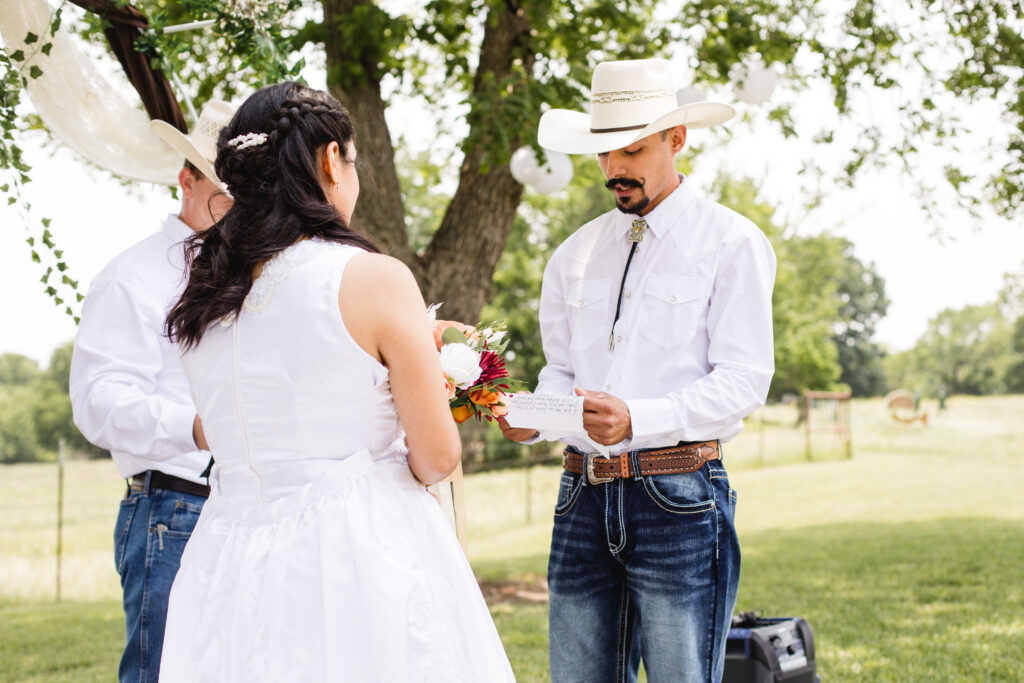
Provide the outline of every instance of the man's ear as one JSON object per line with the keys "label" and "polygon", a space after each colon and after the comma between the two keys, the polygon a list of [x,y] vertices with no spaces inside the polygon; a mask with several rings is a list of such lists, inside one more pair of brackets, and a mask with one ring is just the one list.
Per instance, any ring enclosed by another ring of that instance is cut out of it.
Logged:
{"label": "man's ear", "polygon": [[195,178],[191,171],[186,167],[182,167],[179,172],[178,179],[179,185],[183,192],[184,197],[191,197],[194,190]]}
{"label": "man's ear", "polygon": [[685,125],[679,125],[669,130],[669,141],[673,155],[677,154],[682,150],[685,145],[687,134],[687,130]]}

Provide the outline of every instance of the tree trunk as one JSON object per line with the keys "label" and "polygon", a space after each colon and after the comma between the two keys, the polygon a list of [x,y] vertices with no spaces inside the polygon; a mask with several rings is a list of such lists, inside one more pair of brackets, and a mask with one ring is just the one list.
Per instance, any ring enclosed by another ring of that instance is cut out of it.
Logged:
{"label": "tree trunk", "polygon": [[[398,181],[390,135],[384,116],[386,105],[381,96],[377,66],[371,55],[359,61],[364,77],[356,82],[339,83],[329,75],[351,67],[337,22],[359,6],[374,4],[368,0],[322,0],[327,31],[325,43],[330,92],[350,110],[357,130],[357,145],[363,164],[360,176],[362,187],[353,222],[376,240],[387,252],[406,263],[416,276],[427,302],[446,302],[441,316],[474,324],[489,296],[493,273],[507,242],[524,187],[512,178],[507,164],[493,165],[485,172],[485,150],[495,134],[489,120],[470,111],[471,138],[479,142],[468,152],[461,168],[459,185],[439,228],[422,258],[411,249],[404,223],[404,206]],[[523,10],[512,1],[490,3],[473,94],[474,101],[485,97],[490,103],[500,103],[503,93],[497,88],[511,75],[514,60],[519,58],[528,74],[534,62],[532,52],[522,49],[531,28]],[[513,136],[512,145],[517,145],[519,136]]]}
{"label": "tree trunk", "polygon": [[[506,244],[524,188],[512,177],[508,164],[494,165],[484,172],[485,150],[495,134],[491,123],[484,117],[470,112],[470,138],[479,141],[468,153],[461,168],[459,185],[436,234],[424,254],[425,292],[432,301],[446,301],[444,316],[471,323],[476,323],[481,309],[488,299],[494,270]],[[500,89],[511,74],[514,60],[520,58],[527,74],[532,70],[534,55],[523,45],[529,38],[530,25],[524,11],[512,1],[490,3],[474,86],[474,98],[486,97],[493,102],[502,102]],[[513,135],[510,143],[513,150],[519,143],[520,135]]]}
{"label": "tree trunk", "polygon": [[347,51],[341,43],[344,39],[337,30],[338,18],[350,14],[356,6],[374,4],[366,0],[322,0],[326,33],[325,48],[328,77],[328,91],[348,109],[355,125],[360,174],[360,196],[352,218],[353,226],[367,234],[387,253],[401,260],[408,265],[422,286],[423,276],[422,263],[409,244],[404,221],[404,206],[394,161],[394,151],[385,117],[386,104],[381,96],[377,65],[369,59],[360,60],[363,77],[358,83],[350,83],[344,87],[330,75],[352,66],[345,63]]}

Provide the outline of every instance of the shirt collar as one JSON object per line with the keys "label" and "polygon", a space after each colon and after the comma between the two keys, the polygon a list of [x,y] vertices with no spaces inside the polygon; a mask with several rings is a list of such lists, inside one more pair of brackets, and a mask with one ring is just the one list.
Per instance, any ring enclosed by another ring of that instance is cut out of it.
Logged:
{"label": "shirt collar", "polygon": [[167,219],[163,227],[162,232],[172,239],[175,243],[182,242],[195,232],[175,214],[170,214]]}
{"label": "shirt collar", "polygon": [[[678,174],[681,183],[652,210],[646,215],[642,217],[648,224],[646,232],[655,238],[667,235],[685,210],[687,205],[694,195],[694,190],[683,174]],[[628,234],[633,222],[638,216],[634,214],[626,214],[619,211],[619,228],[616,233]]]}

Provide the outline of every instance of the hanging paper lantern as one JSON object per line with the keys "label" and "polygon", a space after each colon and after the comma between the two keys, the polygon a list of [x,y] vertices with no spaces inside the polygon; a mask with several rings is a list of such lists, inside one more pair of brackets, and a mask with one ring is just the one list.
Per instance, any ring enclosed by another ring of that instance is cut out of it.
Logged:
{"label": "hanging paper lantern", "polygon": [[567,155],[559,152],[545,150],[546,162],[542,165],[538,165],[535,150],[531,147],[525,146],[518,149],[512,156],[510,163],[510,170],[515,180],[540,193],[547,194],[559,191],[568,185],[573,175],[573,164]]}
{"label": "hanging paper lantern", "polygon": [[770,67],[765,65],[762,59],[758,57],[734,65],[730,71],[730,80],[737,99],[748,104],[760,104],[768,100],[777,84],[778,78],[774,71]]}

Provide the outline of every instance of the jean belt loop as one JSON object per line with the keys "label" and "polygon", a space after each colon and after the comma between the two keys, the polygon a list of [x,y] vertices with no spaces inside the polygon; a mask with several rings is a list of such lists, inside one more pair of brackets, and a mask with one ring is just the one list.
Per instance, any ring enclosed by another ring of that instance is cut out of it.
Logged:
{"label": "jean belt loop", "polygon": [[641,473],[639,459],[640,449],[629,450],[630,467],[634,478],[639,481],[643,481],[643,477]]}
{"label": "jean belt loop", "polygon": [[147,470],[145,474],[145,482],[143,492],[146,495],[150,495],[151,491],[151,481],[153,470]]}

